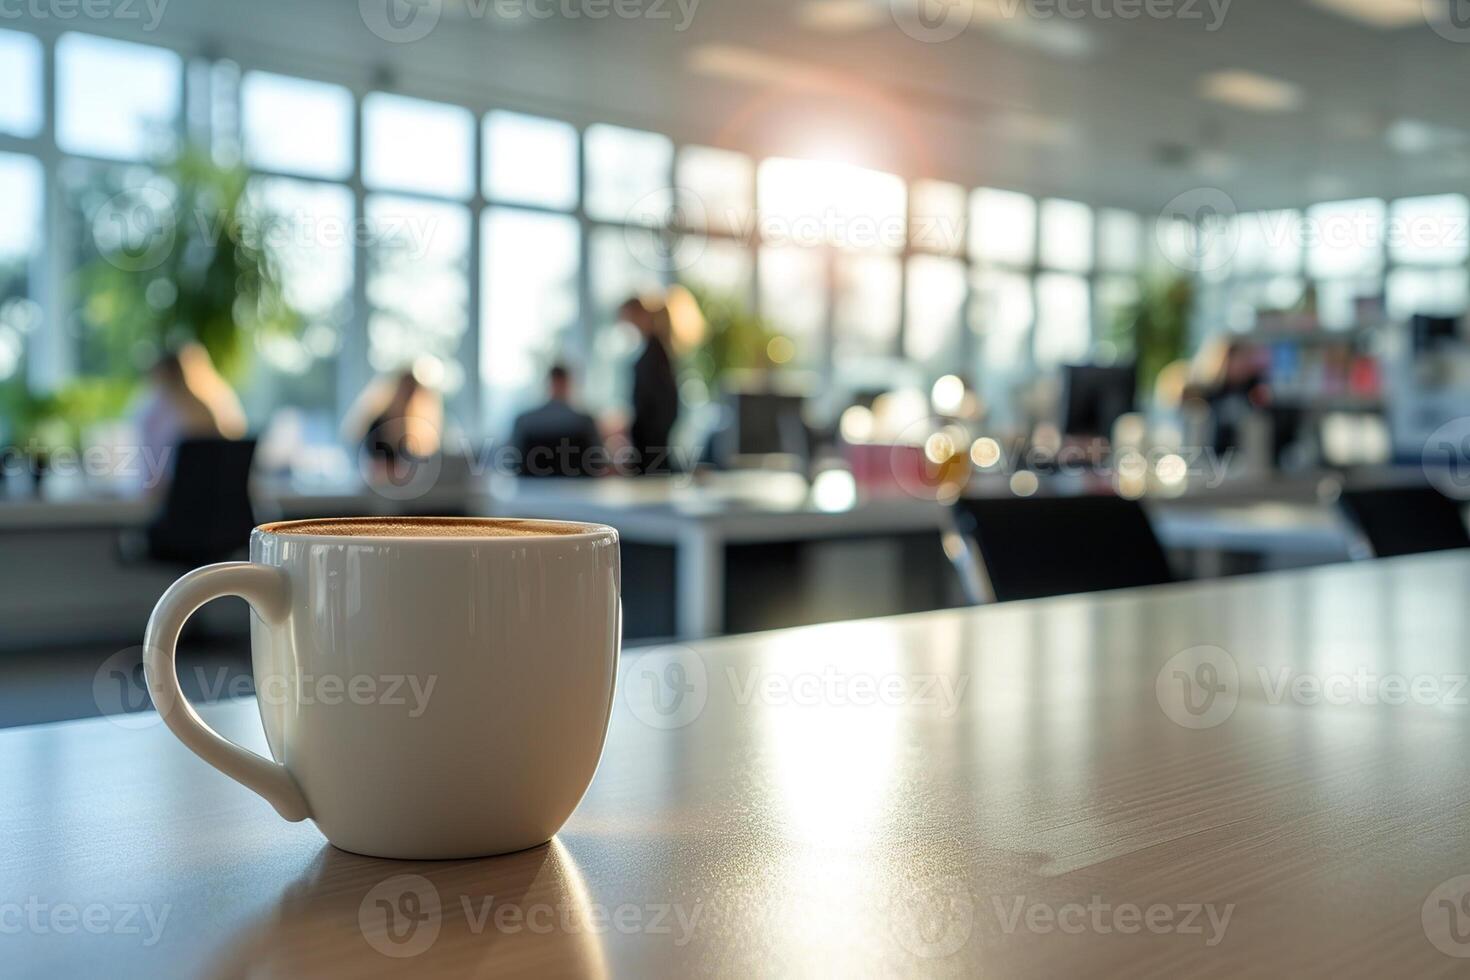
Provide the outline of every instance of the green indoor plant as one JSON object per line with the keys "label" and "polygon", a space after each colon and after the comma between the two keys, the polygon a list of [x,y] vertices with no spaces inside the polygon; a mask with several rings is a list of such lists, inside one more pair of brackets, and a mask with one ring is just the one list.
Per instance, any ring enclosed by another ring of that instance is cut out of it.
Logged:
{"label": "green indoor plant", "polygon": [[83,345],[94,353],[92,368],[100,373],[137,377],[140,357],[150,357],[191,340],[203,345],[222,374],[238,380],[247,366],[255,332],[299,333],[303,319],[285,300],[280,267],[271,247],[278,220],[247,195],[248,171],[241,165],[219,165],[204,148],[190,146],[159,170],[159,179],[123,186],[104,180],[89,192],[93,257],[80,267],[77,278]]}
{"label": "green indoor plant", "polygon": [[778,368],[781,364],[772,357],[773,345],[779,353],[784,337],[737,296],[716,292],[702,286],[690,285],[688,289],[695,298],[706,322],[703,341],[690,355],[690,366],[711,390],[719,388],[723,379],[735,372],[763,372]]}
{"label": "green indoor plant", "polygon": [[71,194],[76,270],[68,286],[75,299],[75,328],[78,334],[78,378],[50,390],[35,390],[22,367],[0,385],[0,410],[5,421],[4,441],[36,460],[36,470],[44,469],[44,456],[61,448],[79,448],[86,426],[124,413],[154,358],[189,341],[200,342],[222,374],[237,382],[247,370],[256,335],[269,332],[300,334],[304,319],[285,299],[279,254],[273,244],[281,222],[247,192],[249,173],[243,166],[218,164],[204,147],[186,146],[178,156],[150,171],[128,168],[95,169]]}
{"label": "green indoor plant", "polygon": [[1121,309],[1111,325],[1110,339],[1124,356],[1132,355],[1137,365],[1138,390],[1146,396],[1151,393],[1160,371],[1185,355],[1189,336],[1189,326],[1194,294],[1193,284],[1187,277],[1145,277],[1140,279],[1137,300]]}

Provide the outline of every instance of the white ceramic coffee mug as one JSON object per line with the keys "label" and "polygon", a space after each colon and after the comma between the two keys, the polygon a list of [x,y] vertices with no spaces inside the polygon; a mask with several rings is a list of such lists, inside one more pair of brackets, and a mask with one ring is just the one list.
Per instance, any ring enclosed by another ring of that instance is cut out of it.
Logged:
{"label": "white ceramic coffee mug", "polygon": [[[336,847],[371,856],[422,859],[482,856],[518,850],[548,841],[571,814],[590,783],[601,754],[611,710],[621,635],[619,541],[613,528],[560,522],[424,518],[393,521],[370,518],[276,523],[257,528],[251,536],[250,561],[211,565],[188,573],[166,591],[149,619],[143,661],[150,693],[169,728],[198,756],[267,799],[286,820],[312,819]],[[185,619],[211,598],[240,595],[251,605],[253,671],[272,762],[229,741],[210,729],[183,697],[176,674],[175,647]]]}

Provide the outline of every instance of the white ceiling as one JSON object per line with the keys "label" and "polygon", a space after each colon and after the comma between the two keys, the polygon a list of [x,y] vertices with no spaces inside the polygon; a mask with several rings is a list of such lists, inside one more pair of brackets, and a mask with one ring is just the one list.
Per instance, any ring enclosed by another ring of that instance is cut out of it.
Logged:
{"label": "white ceiling", "polygon": [[[1208,0],[1186,0],[1199,18],[992,20],[995,9],[1055,9],[1058,0],[979,0],[970,28],[942,43],[921,43],[903,32],[887,0],[820,0],[816,13],[851,24],[841,32],[812,29],[813,6],[800,0],[699,0],[686,31],[678,0],[616,0],[669,12],[666,18],[523,17],[510,23],[495,14],[508,8],[593,10],[614,0],[445,0],[436,29],[413,43],[387,43],[366,29],[362,12],[385,0],[259,0],[251,5],[216,3],[169,4],[156,36],[266,66],[370,85],[387,77],[407,91],[558,113],[577,121],[604,119],[659,128],[682,140],[710,142],[758,152],[802,155],[831,151],[910,176],[927,175],[1155,211],[1181,191],[1203,186],[1223,188],[1241,208],[1296,205],[1328,198],[1470,189],[1470,124],[1459,104],[1470,73],[1470,44],[1452,43],[1420,19],[1393,30],[1378,30],[1304,0],[1233,0],[1216,31]],[[1202,75],[1239,68],[1295,85],[1301,105],[1287,112],[1259,113],[1206,101],[1197,96]],[[1131,0],[1060,0],[1069,9],[1123,3]],[[714,78],[690,66],[712,63],[726,70]]]}

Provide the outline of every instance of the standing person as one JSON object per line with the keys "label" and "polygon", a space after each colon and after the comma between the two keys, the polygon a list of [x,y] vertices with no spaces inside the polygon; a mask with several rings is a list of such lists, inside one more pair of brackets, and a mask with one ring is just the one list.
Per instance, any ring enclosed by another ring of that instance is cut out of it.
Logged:
{"label": "standing person", "polygon": [[633,368],[632,411],[629,441],[634,454],[633,471],[641,475],[671,472],[671,434],[679,412],[679,394],[672,361],[672,321],[665,301],[661,298],[634,296],[625,301],[620,309],[620,316],[636,327],[645,339],[644,348]]}
{"label": "standing person", "polygon": [[574,407],[571,374],[563,364],[555,364],[548,373],[548,398],[541,406],[517,416],[510,441],[517,451],[520,476],[578,476],[597,475],[598,469],[590,455],[602,445],[601,436],[592,417]]}

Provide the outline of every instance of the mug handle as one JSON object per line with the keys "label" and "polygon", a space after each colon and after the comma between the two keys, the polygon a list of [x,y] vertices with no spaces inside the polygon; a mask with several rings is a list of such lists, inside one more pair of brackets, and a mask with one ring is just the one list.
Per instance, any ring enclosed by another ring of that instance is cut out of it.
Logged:
{"label": "mug handle", "polygon": [[244,598],[260,618],[269,623],[281,623],[291,611],[289,585],[285,573],[276,568],[249,562],[225,562],[202,567],[185,574],[164,592],[149,619],[145,633],[143,659],[147,685],[154,704],[170,730],[198,757],[266,799],[288,821],[297,822],[312,815],[301,791],[286,767],[234,744],[209,727],[183,695],[176,672],[176,646],[181,629],[190,615],[210,600],[231,595]]}

